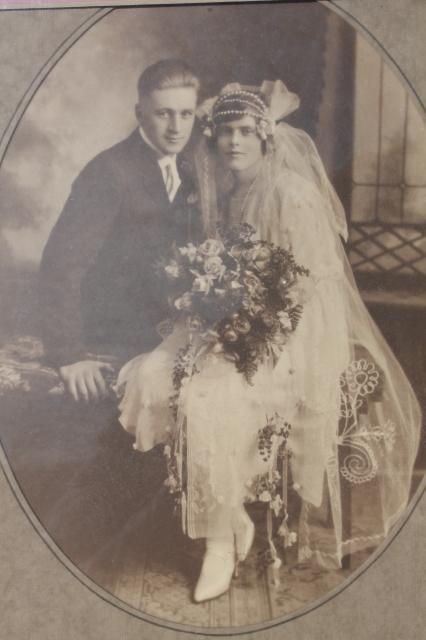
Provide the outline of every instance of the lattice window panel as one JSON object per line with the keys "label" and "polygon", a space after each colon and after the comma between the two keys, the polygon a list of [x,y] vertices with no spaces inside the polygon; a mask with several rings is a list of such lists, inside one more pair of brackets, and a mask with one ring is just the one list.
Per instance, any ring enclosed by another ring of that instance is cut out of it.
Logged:
{"label": "lattice window panel", "polygon": [[354,271],[395,273],[426,276],[426,225],[418,225],[414,226],[377,224],[372,225],[352,222],[351,226],[348,249],[350,260]]}

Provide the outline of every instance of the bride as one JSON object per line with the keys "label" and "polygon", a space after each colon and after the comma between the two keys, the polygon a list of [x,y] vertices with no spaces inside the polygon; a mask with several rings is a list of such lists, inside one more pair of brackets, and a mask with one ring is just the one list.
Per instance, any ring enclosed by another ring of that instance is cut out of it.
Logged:
{"label": "bride", "polygon": [[[178,494],[184,531],[192,538],[206,538],[206,551],[193,599],[198,602],[216,597],[228,589],[237,563],[246,559],[254,539],[254,525],[245,508],[246,501],[269,498],[271,508],[278,514],[286,498],[268,490],[259,496],[258,486],[278,487],[277,443],[273,444],[270,458],[259,452],[259,432],[265,424],[265,417],[278,414],[291,424],[287,447],[291,452],[290,464],[293,487],[302,500],[298,547],[300,560],[312,557],[325,566],[341,566],[342,555],[379,544],[400,517],[407,503],[420,430],[420,411],[409,382],[362,303],[340,240],[348,238],[345,214],[309,135],[288,125],[283,119],[299,106],[299,99],[280,82],[264,82],[260,88],[231,84],[198,108],[204,135],[196,154],[205,237],[215,239],[219,221],[226,229],[246,222],[255,229],[258,238],[291,250],[297,263],[310,270],[300,294],[303,308],[300,322],[281,352],[278,362],[262,362],[250,385],[231,362],[215,349],[203,356],[180,389],[173,418],[169,400],[175,393],[172,380],[177,353],[191,338],[191,331],[180,322],[153,352],[136,357],[121,370],[118,383],[125,392],[120,405],[122,426],[136,437],[134,447],[142,452],[164,442],[170,472],[169,487]],[[365,506],[373,494],[379,502],[363,529],[355,513],[349,534],[342,529],[342,482],[351,483],[353,493]],[[329,537],[317,531],[324,505],[329,504]],[[280,565],[271,531],[267,530],[275,567]],[[285,515],[279,531],[291,541]]]}

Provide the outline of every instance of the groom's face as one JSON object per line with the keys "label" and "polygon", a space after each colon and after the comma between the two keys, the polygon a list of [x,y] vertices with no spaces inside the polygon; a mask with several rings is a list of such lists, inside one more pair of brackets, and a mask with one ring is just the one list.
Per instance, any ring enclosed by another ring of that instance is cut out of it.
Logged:
{"label": "groom's face", "polygon": [[157,89],[147,96],[142,96],[136,106],[136,115],[146,134],[152,143],[162,155],[171,155],[179,153],[189,141],[194,123],[197,95],[195,88],[191,87],[178,87],[172,88]]}

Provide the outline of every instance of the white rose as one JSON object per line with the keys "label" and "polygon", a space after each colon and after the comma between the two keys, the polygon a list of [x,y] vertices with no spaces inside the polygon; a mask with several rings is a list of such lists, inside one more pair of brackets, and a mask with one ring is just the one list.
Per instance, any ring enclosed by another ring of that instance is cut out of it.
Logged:
{"label": "white rose", "polygon": [[172,491],[177,488],[177,481],[171,476],[164,481],[164,485],[166,486]]}
{"label": "white rose", "polygon": [[291,545],[296,543],[298,538],[297,533],[293,531],[294,532],[290,532],[289,537],[289,542]]}
{"label": "white rose", "polygon": [[196,277],[194,280],[192,288],[193,291],[199,293],[208,293],[211,287],[211,280],[209,277],[200,275],[201,276]]}
{"label": "white rose", "polygon": [[192,303],[192,297],[190,293],[189,292],[185,292],[181,297],[176,299],[174,303],[175,307],[179,310],[186,309],[190,308]]}
{"label": "white rose", "polygon": [[214,257],[209,257],[205,260],[204,265],[204,269],[206,273],[210,275],[214,278],[221,279],[225,272],[226,268],[222,261],[222,259],[218,256],[212,256]]}
{"label": "white rose", "polygon": [[197,248],[191,243],[190,243],[185,247],[183,247],[179,249],[181,255],[187,256],[187,257],[191,263],[196,259],[197,253]]}
{"label": "white rose", "polygon": [[170,264],[165,267],[166,274],[173,278],[177,278],[179,275],[179,266],[176,261],[172,261]]}
{"label": "white rose", "polygon": [[281,311],[278,314],[279,321],[282,328],[286,330],[291,330],[292,328],[292,324],[290,318],[286,312]]}

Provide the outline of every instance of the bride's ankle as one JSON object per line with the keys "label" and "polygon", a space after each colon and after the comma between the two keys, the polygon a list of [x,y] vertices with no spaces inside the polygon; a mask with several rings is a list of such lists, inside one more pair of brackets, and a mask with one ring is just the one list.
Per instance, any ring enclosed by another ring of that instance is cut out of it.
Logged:
{"label": "bride's ankle", "polygon": [[235,536],[235,542],[237,561],[242,562],[247,558],[253,543],[255,535],[255,529],[254,524],[246,511],[244,506],[242,506],[235,511],[233,521],[233,528]]}

